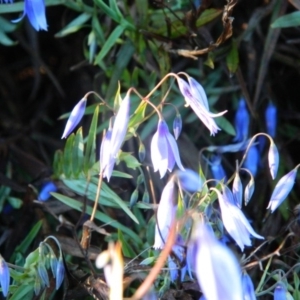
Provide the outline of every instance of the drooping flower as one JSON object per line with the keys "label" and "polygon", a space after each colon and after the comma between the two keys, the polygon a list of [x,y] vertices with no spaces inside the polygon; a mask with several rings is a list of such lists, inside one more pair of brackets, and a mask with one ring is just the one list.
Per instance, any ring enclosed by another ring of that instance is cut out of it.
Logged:
{"label": "drooping flower", "polygon": [[244,195],[244,200],[246,206],[249,202],[250,201],[255,189],[255,184],[254,177],[251,175],[250,181],[248,183],[245,188]]}
{"label": "drooping flower", "polygon": [[245,141],[248,137],[250,118],[248,111],[246,107],[246,103],[244,99],[240,99],[238,106],[238,108],[235,115],[235,125],[236,135],[234,139],[234,141],[240,142]]}
{"label": "drooping flower", "polygon": [[78,124],[82,118],[84,114],[86,106],[87,99],[86,98],[82,98],[73,109],[66,124],[64,132],[62,136],[62,140],[64,138],[67,138]]}
{"label": "drooping flower", "polygon": [[218,197],[221,211],[222,220],[225,228],[229,234],[235,241],[242,251],[244,250],[244,246],[250,246],[252,245],[250,237],[251,235],[259,239],[265,239],[256,233],[253,229],[245,216],[241,210],[236,205],[232,194],[230,190],[225,186],[222,187],[222,193],[218,190],[214,188],[211,188],[217,193]]}
{"label": "drooping flower", "polygon": [[268,155],[268,159],[269,167],[272,179],[274,180],[276,178],[278,170],[279,164],[279,155],[278,150],[274,142],[272,141],[269,148]]}
{"label": "drooping flower", "polygon": [[267,208],[271,209],[272,214],[276,209],[277,209],[286,198],[290,192],[292,188],[293,188],[297,173],[297,167],[296,167],[288,173],[281,178],[276,185],[271,196],[271,198]]}
{"label": "drooping flower", "polygon": [[13,22],[18,22],[24,18],[27,15],[28,18],[32,26],[33,26],[36,31],[43,30],[47,31],[47,27],[48,27],[46,19],[45,10],[45,5],[44,0],[25,0],[25,4],[24,11],[21,17],[17,19],[12,21]]}
{"label": "drooping flower", "polygon": [[177,80],[179,88],[186,101],[187,105],[191,106],[191,107],[195,113],[203,123],[209,130],[211,135],[215,135],[220,129],[217,125],[213,118],[220,117],[228,111],[226,111],[216,114],[210,113],[208,105],[207,97],[203,88],[198,82],[191,77],[188,76],[189,84],[178,76]]}
{"label": "drooping flower", "polygon": [[176,141],[177,140],[182,130],[182,119],[180,114],[178,113],[175,118],[173,122],[173,130]]}
{"label": "drooping flower", "polygon": [[56,289],[57,291],[60,287],[64,279],[65,273],[65,269],[63,261],[62,256],[61,256],[58,261],[56,271]]}
{"label": "drooping flower", "polygon": [[181,170],[177,170],[176,173],[175,173],[178,179],[180,187],[184,190],[193,193],[199,191],[202,187],[204,183],[203,180],[201,180],[200,176],[195,171],[188,169],[187,169],[183,171]]}
{"label": "drooping flower", "polygon": [[222,299],[239,300],[243,300],[241,279],[240,274],[240,268],[237,260],[231,251],[224,245],[217,240],[214,235],[212,230],[208,228],[206,224],[198,224],[192,242],[189,246],[194,248],[193,253],[194,253],[195,269],[198,282],[204,295],[206,300],[217,300]]}
{"label": "drooping flower", "polygon": [[168,237],[170,227],[172,223],[175,218],[177,206],[176,201],[176,197],[175,184],[173,180],[170,180],[163,189],[159,205],[157,211],[157,223],[155,229],[155,241],[153,247],[156,249],[162,249]]}
{"label": "drooping flower", "polygon": [[257,173],[259,161],[259,153],[257,147],[254,145],[252,145],[248,151],[246,158],[243,165],[244,167],[245,168],[250,171],[253,176],[255,177]]}
{"label": "drooping flower", "polygon": [[47,201],[51,196],[50,192],[56,192],[57,190],[57,186],[53,183],[55,182],[50,181],[48,182],[47,182],[43,185],[41,190],[38,196],[38,200],[41,201]]}
{"label": "drooping flower", "polygon": [[287,290],[284,284],[280,282],[279,282],[276,287],[274,291],[274,300],[288,300],[287,295]]}
{"label": "drooping flower", "polygon": [[170,133],[167,124],[163,119],[159,120],[157,130],[152,139],[151,144],[151,157],[154,169],[154,172],[159,171],[161,178],[166,174],[167,170],[172,171],[176,162],[178,167],[182,170],[185,170],[181,163],[179,152],[176,142],[174,138]]}
{"label": "drooping flower", "polygon": [[235,199],[236,204],[240,209],[242,206],[243,188],[243,187],[239,174],[238,169],[235,174],[235,175],[232,188],[233,195]]}
{"label": "drooping flower", "polygon": [[168,257],[168,266],[170,273],[170,277],[173,282],[178,278],[179,272],[179,265],[183,263],[185,264],[180,267],[181,279],[183,282],[187,269],[185,258],[185,254],[184,241],[182,237],[183,236],[178,235],[175,243],[172,248],[172,251],[175,257],[172,257],[170,254]]}
{"label": "drooping flower", "polygon": [[267,107],[265,111],[266,130],[269,135],[273,138],[274,138],[276,134],[277,122],[277,109],[275,105],[271,102],[270,102]]}
{"label": "drooping flower", "polygon": [[118,153],[125,138],[127,130],[129,120],[130,102],[129,94],[127,94],[121,103],[119,110],[114,120],[113,128],[110,124],[108,129],[103,139],[100,149],[100,174],[103,174],[103,178],[105,178],[109,181],[111,176],[116,159]]}
{"label": "drooping flower", "polygon": [[243,273],[242,276],[242,284],[244,300],[256,300],[256,297],[254,287],[252,281],[250,277],[247,273]]}
{"label": "drooping flower", "polygon": [[0,282],[2,290],[2,293],[5,298],[8,294],[10,282],[10,272],[7,264],[1,255],[0,256]]}

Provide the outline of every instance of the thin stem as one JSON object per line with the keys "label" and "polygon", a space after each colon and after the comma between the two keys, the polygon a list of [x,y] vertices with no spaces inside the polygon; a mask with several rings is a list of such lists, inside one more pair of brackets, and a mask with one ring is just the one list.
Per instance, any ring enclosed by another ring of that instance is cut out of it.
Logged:
{"label": "thin stem", "polygon": [[86,93],[83,98],[87,99],[89,96],[90,95],[92,94],[102,101],[105,105],[106,106],[111,110],[113,110],[113,108],[111,108],[103,98],[97,93],[93,91],[89,91],[91,92]]}
{"label": "thin stem", "polygon": [[103,172],[101,172],[99,177],[97,190],[95,200],[93,209],[90,219],[90,221],[93,221],[94,220],[97,209],[99,199],[100,195],[101,189],[103,178]]}

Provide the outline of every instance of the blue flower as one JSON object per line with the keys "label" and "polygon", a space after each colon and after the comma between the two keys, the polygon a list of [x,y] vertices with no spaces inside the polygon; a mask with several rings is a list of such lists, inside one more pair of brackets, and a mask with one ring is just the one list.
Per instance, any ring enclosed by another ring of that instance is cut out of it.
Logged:
{"label": "blue flower", "polygon": [[254,287],[252,281],[250,277],[247,273],[243,273],[242,278],[242,285],[244,298],[242,299],[247,300],[256,300],[256,297]]}
{"label": "blue flower", "polygon": [[66,124],[64,132],[62,136],[62,140],[64,138],[67,138],[78,124],[82,118],[84,114],[86,106],[87,99],[86,98],[82,98],[73,109]]}
{"label": "blue flower", "polygon": [[245,141],[248,137],[250,119],[248,111],[246,107],[246,104],[244,99],[240,99],[235,117],[235,125],[236,135],[234,139],[234,141],[240,142]]}
{"label": "blue flower", "polygon": [[285,300],[289,299],[287,297],[287,290],[284,284],[280,282],[281,283],[278,283],[274,291],[274,300]]}
{"label": "blue flower", "polygon": [[276,185],[271,196],[271,198],[267,208],[270,208],[272,213],[277,209],[286,198],[290,192],[292,188],[293,188],[297,173],[297,167],[296,167],[288,173],[281,178]]}
{"label": "blue flower", "polygon": [[170,180],[163,189],[159,205],[157,211],[157,223],[155,229],[155,241],[153,247],[156,249],[162,249],[168,237],[170,227],[175,218],[177,207],[176,201],[177,201],[176,193],[175,188],[175,184],[173,180]]}
{"label": "blue flower", "polygon": [[215,135],[220,129],[217,125],[213,118],[221,116],[227,112],[227,111],[222,112],[217,114],[214,114],[209,111],[208,103],[206,94],[202,86],[195,80],[191,77],[188,76],[189,84],[185,81],[178,77],[177,80],[179,88],[186,101],[187,105],[191,107],[195,113],[203,123],[209,130],[211,135]]}
{"label": "blue flower", "polygon": [[244,250],[244,246],[250,246],[252,245],[250,237],[251,235],[259,239],[265,239],[256,233],[253,229],[245,216],[241,210],[237,207],[232,194],[228,187],[223,186],[222,193],[218,190],[214,188],[211,189],[217,193],[218,197],[221,211],[222,220],[225,228],[229,234],[235,241],[242,251]]}
{"label": "blue flower", "polygon": [[64,279],[65,273],[65,269],[63,261],[62,256],[61,256],[58,261],[56,271],[56,290],[58,290],[62,283]]}
{"label": "blue flower", "polygon": [[177,114],[173,122],[173,130],[176,141],[177,140],[182,130],[182,119],[180,114]]}
{"label": "blue flower", "polygon": [[163,119],[159,120],[157,130],[152,139],[151,144],[151,157],[154,169],[154,172],[159,171],[161,178],[166,174],[167,170],[172,171],[176,162],[178,166],[181,170],[185,170],[181,163],[179,152],[176,142],[174,138],[170,133],[167,124]]}
{"label": "blue flower", "polygon": [[177,237],[176,243],[172,246],[172,251],[175,257],[174,258],[169,255],[168,258],[168,266],[170,273],[170,277],[173,282],[178,278],[179,272],[178,268],[178,264],[183,264],[181,263],[185,262],[181,269],[181,281],[183,281],[187,270],[185,259],[185,253],[184,242],[183,238],[179,235]]}
{"label": "blue flower", "polygon": [[278,150],[274,142],[272,140],[271,142],[268,153],[268,159],[269,167],[272,179],[274,179],[276,178],[279,165],[279,155]]}
{"label": "blue flower", "polygon": [[51,181],[50,181],[48,182],[47,182],[43,185],[41,190],[38,196],[38,200],[43,201],[47,201],[51,196],[50,192],[56,192],[57,190],[57,188],[55,184]]}
{"label": "blue flower", "polygon": [[243,191],[243,187],[239,174],[238,169],[235,174],[235,175],[232,188],[233,196],[234,196],[236,205],[241,208],[242,206]]}
{"label": "blue flower", "polygon": [[206,300],[217,300],[222,299],[239,300],[243,300],[242,290],[242,286],[240,274],[240,267],[238,261],[230,250],[216,239],[211,229],[207,225],[198,223],[195,232],[193,235],[192,243],[188,246],[194,248],[193,252],[194,254],[195,269],[198,282],[204,295]]}
{"label": "blue flower", "polygon": [[2,290],[2,293],[5,298],[8,294],[10,282],[10,272],[7,264],[1,255],[0,256],[0,282]]}
{"label": "blue flower", "polygon": [[188,169],[184,170],[185,171],[179,170],[175,172],[177,173],[175,173],[178,179],[178,183],[183,190],[193,193],[198,191],[202,188],[204,183],[201,179],[199,175],[199,174],[192,170]]}
{"label": "blue flower", "polygon": [[270,102],[265,111],[266,130],[269,135],[273,138],[274,138],[276,134],[277,122],[277,109],[275,105],[271,102]]}
{"label": "blue flower", "polygon": [[109,181],[111,176],[116,159],[119,151],[126,136],[129,119],[130,105],[130,101],[129,94],[127,94],[121,103],[120,107],[114,121],[113,127],[110,126],[106,133],[101,145],[100,152],[100,173],[102,173],[104,179],[105,177]]}
{"label": "blue flower", "polygon": [[47,27],[48,27],[45,14],[45,4],[43,0],[25,0],[25,6],[23,14],[19,19],[12,21],[14,22],[18,22],[24,18],[26,14],[31,24],[34,28],[36,31],[43,30],[47,31]]}

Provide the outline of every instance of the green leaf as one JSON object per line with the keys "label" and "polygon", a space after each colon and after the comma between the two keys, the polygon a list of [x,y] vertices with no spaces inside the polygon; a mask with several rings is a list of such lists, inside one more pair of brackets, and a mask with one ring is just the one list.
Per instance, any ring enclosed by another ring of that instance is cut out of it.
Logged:
{"label": "green leaf", "polygon": [[118,231],[118,240],[121,241],[122,245],[122,250],[124,257],[131,258],[135,257],[136,255],[133,249],[128,242],[127,242],[122,233],[119,229]]}
{"label": "green leaf", "polygon": [[140,262],[140,265],[152,265],[157,258],[155,257],[149,257]]}
{"label": "green leaf", "polygon": [[83,27],[87,20],[88,21],[92,16],[92,15],[84,12],[67,25],[62,30],[55,34],[55,37],[59,38],[76,32]]}
{"label": "green leaf", "polygon": [[63,155],[63,171],[66,176],[66,177],[70,177],[70,176],[72,173],[72,157],[74,140],[75,136],[73,132],[67,139],[66,142]]}
{"label": "green leaf", "polygon": [[224,131],[230,135],[235,136],[236,134],[234,127],[232,125],[225,117],[222,116],[214,119],[219,127],[224,130]]}
{"label": "green leaf", "polygon": [[53,165],[53,169],[55,176],[55,177],[59,178],[62,173],[63,173],[62,169],[63,163],[63,152],[61,150],[57,150],[54,155]]}
{"label": "green leaf", "polygon": [[33,282],[32,282],[24,281],[26,282],[22,282],[22,283],[13,293],[12,297],[8,298],[11,300],[28,300],[33,299],[33,294],[34,290],[33,286]]}
{"label": "green leaf", "polygon": [[231,74],[234,74],[236,71],[238,67],[239,63],[239,56],[237,46],[237,44],[233,39],[231,49],[226,58],[226,61],[228,69]]}
{"label": "green leaf", "polygon": [[94,1],[96,5],[97,5],[102,9],[105,14],[118,23],[119,23],[120,20],[118,15],[116,11],[115,11],[106,4],[101,0],[96,0]]}
{"label": "green leaf", "polygon": [[8,197],[7,200],[11,206],[15,209],[19,209],[22,206],[23,202],[21,199],[14,197]]}
{"label": "green leaf", "polygon": [[212,9],[206,9],[200,16],[197,20],[196,22],[196,26],[197,28],[203,26],[216,18],[220,15],[222,14],[222,10],[218,9],[210,8]]}
{"label": "green leaf", "polygon": [[118,157],[118,158],[120,161],[124,161],[127,167],[132,169],[136,169],[136,168],[140,167],[141,164],[139,162],[131,153],[121,151]]}
{"label": "green leaf", "polygon": [[12,46],[17,44],[17,41],[15,41],[11,40],[5,32],[0,29],[0,43],[5,46]]}
{"label": "green leaf", "polygon": [[84,169],[85,173],[88,173],[89,168],[93,166],[96,160],[95,153],[96,146],[95,144],[97,129],[98,118],[99,112],[99,107],[98,105],[95,109],[89,131],[88,136],[85,154],[84,159]]}
{"label": "green leaf", "polygon": [[[121,230],[129,236],[137,243],[142,244],[142,242],[139,236],[135,233],[128,227],[123,225],[117,221],[113,219],[107,215],[99,211],[97,211],[95,217],[95,218],[104,223],[117,229]],[[52,197],[53,196],[60,201],[70,207],[78,211],[82,212],[83,207],[82,203],[69,197],[62,195],[58,193],[51,193]],[[88,205],[87,204],[86,211],[90,216],[92,212],[92,207]]]}
{"label": "green leaf", "polygon": [[84,146],[82,132],[82,127],[80,127],[77,132],[74,141],[72,156],[73,172],[76,176],[82,171],[84,155]]}
{"label": "green leaf", "polygon": [[130,117],[129,126],[128,124],[129,129],[133,128],[135,130],[137,129],[138,125],[142,123],[145,116],[145,112],[147,105],[147,103],[146,102],[142,102],[138,107],[131,118]]}
{"label": "green leaf", "polygon": [[97,56],[94,63],[99,64],[111,49],[117,42],[118,39],[122,34],[125,29],[123,26],[119,25],[112,31],[112,32],[106,41],[106,42],[103,46],[100,52]]}
{"label": "green leaf", "polygon": [[271,28],[282,28],[295,27],[300,25],[300,11],[298,11],[282,16],[275,20],[275,21],[272,25],[271,23]]}

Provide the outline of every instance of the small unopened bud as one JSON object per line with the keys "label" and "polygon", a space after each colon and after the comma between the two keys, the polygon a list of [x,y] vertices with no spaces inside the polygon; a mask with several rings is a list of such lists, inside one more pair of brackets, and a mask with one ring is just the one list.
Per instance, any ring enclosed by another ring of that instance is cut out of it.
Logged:
{"label": "small unopened bud", "polygon": [[177,114],[173,122],[173,130],[176,141],[177,140],[182,130],[182,119],[180,114]]}
{"label": "small unopened bud", "polygon": [[273,180],[276,178],[279,164],[279,154],[276,146],[274,142],[272,141],[270,145],[268,155],[268,159],[271,176]]}
{"label": "small unopened bud", "polygon": [[145,158],[146,154],[146,152],[145,147],[143,143],[140,143],[138,151],[139,158],[140,162],[143,162]]}
{"label": "small unopened bud", "polygon": [[10,274],[9,269],[7,264],[1,255],[0,256],[0,282],[2,290],[2,293],[5,298],[8,294],[10,281]]}
{"label": "small unopened bud", "polygon": [[61,256],[58,261],[56,271],[56,290],[58,290],[62,283],[64,279],[65,271],[65,269],[63,261],[62,256]]}

